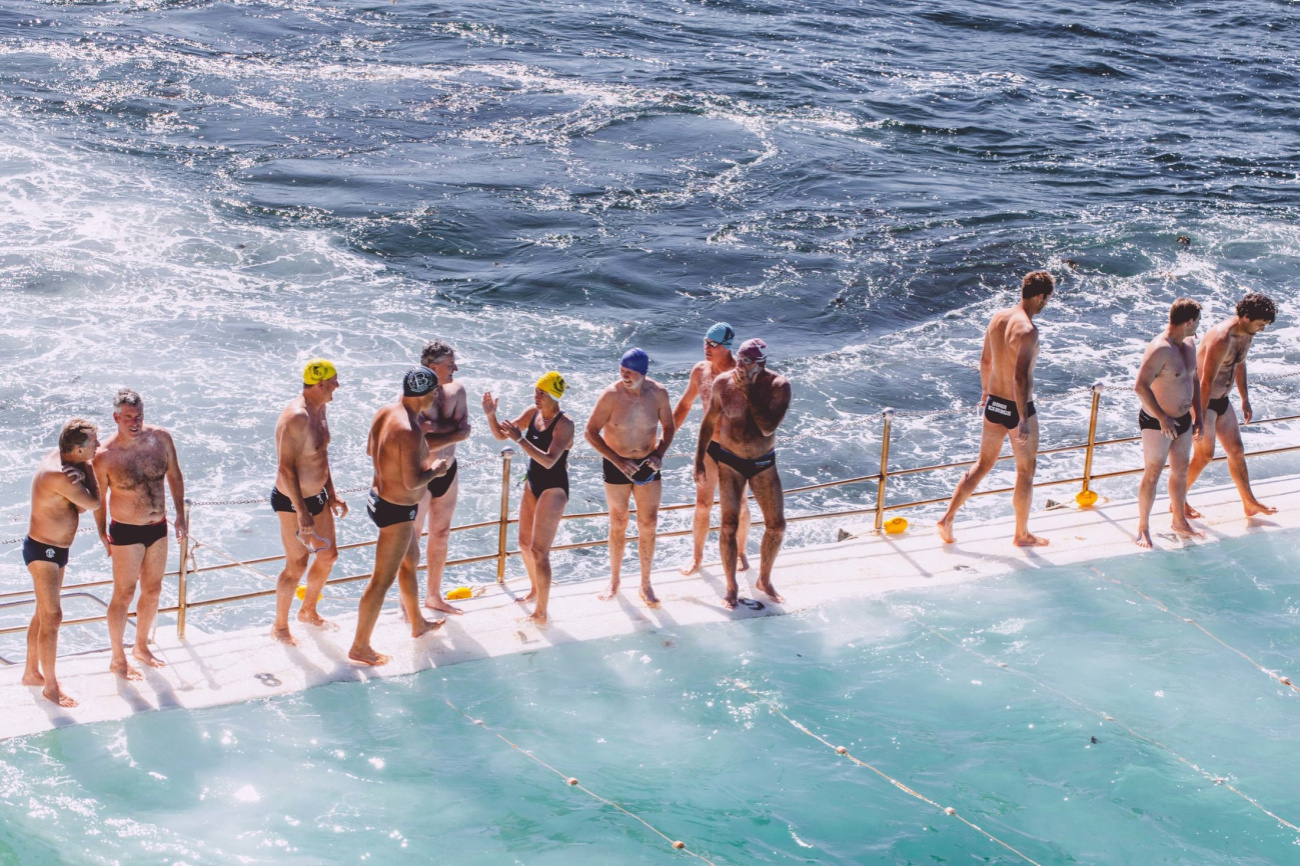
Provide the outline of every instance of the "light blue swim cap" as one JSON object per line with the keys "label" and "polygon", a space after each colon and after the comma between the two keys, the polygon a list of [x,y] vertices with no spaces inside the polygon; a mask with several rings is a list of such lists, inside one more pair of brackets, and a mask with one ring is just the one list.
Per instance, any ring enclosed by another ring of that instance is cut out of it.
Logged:
{"label": "light blue swim cap", "polygon": [[650,360],[648,354],[643,350],[639,348],[631,348],[622,356],[621,363],[621,367],[628,369],[641,375],[646,375]]}
{"label": "light blue swim cap", "polygon": [[717,322],[708,329],[705,335],[705,339],[714,342],[727,349],[731,349],[735,336],[735,330],[728,323],[722,322]]}

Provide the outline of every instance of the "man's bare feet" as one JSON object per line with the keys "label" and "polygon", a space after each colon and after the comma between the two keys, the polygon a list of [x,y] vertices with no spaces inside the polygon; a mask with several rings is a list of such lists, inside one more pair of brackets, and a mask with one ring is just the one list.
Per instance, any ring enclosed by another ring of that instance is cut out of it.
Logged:
{"label": "man's bare feet", "polygon": [[[1185,503],[1184,510],[1184,514],[1187,519],[1201,519],[1203,515],[1198,511],[1192,507],[1189,503]],[[1173,507],[1171,503],[1170,510],[1172,514],[1173,511]]]}
{"label": "man's bare feet", "polygon": [[412,638],[418,638],[439,629],[446,624],[446,619],[441,619],[430,621],[420,618],[419,622],[412,625]]}
{"label": "man's bare feet", "polygon": [[785,599],[773,588],[770,579],[766,581],[761,580],[757,581],[755,585],[758,590],[769,596],[772,601],[779,604],[784,603]]}
{"label": "man's bare feet", "polygon": [[956,542],[952,530],[951,521],[940,520],[936,524],[938,533],[943,543],[948,544]]}
{"label": "man's bare feet", "polygon": [[42,693],[43,697],[61,707],[68,708],[76,707],[79,704],[76,700],[62,692],[57,686],[52,687],[47,687]]}
{"label": "man's bare feet", "polygon": [[1264,505],[1257,500],[1248,503],[1244,503],[1244,509],[1247,517],[1252,517],[1260,515],[1271,515],[1277,513],[1278,508]]}
{"label": "man's bare feet", "polygon": [[612,582],[606,591],[597,596],[600,601],[610,601],[617,597],[619,589],[619,582]]}
{"label": "man's bare feet", "polygon": [[1136,545],[1145,549],[1153,549],[1153,543],[1150,534],[1149,529],[1139,529],[1135,541]]}
{"label": "man's bare feet", "polygon": [[21,681],[22,685],[29,686],[41,686],[45,685],[45,679],[43,675],[38,672],[29,672],[25,671]]}
{"label": "man's bare feet", "polygon": [[679,569],[679,573],[683,575],[688,576],[698,573],[701,565],[701,560],[695,559],[689,564]]}
{"label": "man's bare feet", "polygon": [[1036,536],[1031,533],[1026,533],[1023,537],[1018,536],[1013,539],[1013,543],[1017,546],[1022,547],[1028,547],[1047,546],[1050,544],[1049,540]]}
{"label": "man's bare feet", "polygon": [[297,646],[298,642],[292,635],[288,626],[281,628],[273,628],[271,634],[276,641],[287,646]]}
{"label": "man's bare feet", "polygon": [[381,666],[389,663],[390,657],[384,654],[379,653],[368,647],[360,649],[353,647],[348,654],[349,659],[360,664],[371,666]]}
{"label": "man's bare feet", "polygon": [[167,666],[165,662],[157,657],[145,646],[143,647],[138,645],[133,648],[132,654],[137,660],[142,662],[151,667],[160,668]]}
{"label": "man's bare feet", "polygon": [[325,630],[336,631],[340,628],[335,622],[327,620],[314,611],[310,612],[304,610],[300,610],[297,617],[300,622]]}
{"label": "man's bare feet", "polygon": [[455,615],[462,615],[464,611],[452,605],[438,596],[427,596],[423,602],[423,607],[432,610]]}
{"label": "man's bare feet", "polygon": [[523,618],[523,622],[541,627],[546,627],[549,623],[548,616],[545,614],[540,614],[535,612]]}
{"label": "man's bare feet", "polygon": [[534,601],[537,593],[535,588],[530,588],[530,591],[524,596],[516,598],[514,602],[522,604]]}
{"label": "man's bare feet", "polygon": [[727,594],[722,600],[723,607],[728,610],[734,610],[738,603],[738,590]]}
{"label": "man's bare feet", "polygon": [[651,587],[647,586],[642,586],[639,591],[639,595],[648,608],[657,609],[660,607],[660,603]]}
{"label": "man's bare feet", "polygon": [[738,554],[738,558],[737,571],[748,571],[750,567],[749,560],[743,551]]}
{"label": "man's bare feet", "polygon": [[1191,538],[1205,538],[1205,532],[1194,528],[1185,521],[1180,522],[1175,520],[1171,526],[1172,532],[1180,538],[1184,539]]}
{"label": "man's bare feet", "polygon": [[143,679],[143,675],[136,669],[128,664],[123,658],[120,662],[115,661],[110,663],[110,671],[115,674],[129,681],[138,681]]}

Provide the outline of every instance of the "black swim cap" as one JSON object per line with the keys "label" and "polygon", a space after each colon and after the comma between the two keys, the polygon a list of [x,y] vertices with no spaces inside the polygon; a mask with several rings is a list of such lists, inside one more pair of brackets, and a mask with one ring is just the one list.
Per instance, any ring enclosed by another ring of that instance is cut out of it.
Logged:
{"label": "black swim cap", "polygon": [[403,397],[418,397],[426,395],[435,389],[439,384],[437,375],[430,369],[423,367],[412,367],[406,373],[403,380]]}

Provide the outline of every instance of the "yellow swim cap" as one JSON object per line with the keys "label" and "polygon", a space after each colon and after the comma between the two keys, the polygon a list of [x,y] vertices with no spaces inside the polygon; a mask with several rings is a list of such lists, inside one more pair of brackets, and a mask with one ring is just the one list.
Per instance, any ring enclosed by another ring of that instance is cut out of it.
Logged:
{"label": "yellow swim cap", "polygon": [[558,400],[562,399],[567,387],[565,382],[561,375],[555,371],[550,371],[543,375],[536,383],[536,387]]}
{"label": "yellow swim cap", "polygon": [[337,376],[337,370],[331,362],[322,358],[313,358],[306,363],[303,374],[303,381],[305,385],[314,385]]}

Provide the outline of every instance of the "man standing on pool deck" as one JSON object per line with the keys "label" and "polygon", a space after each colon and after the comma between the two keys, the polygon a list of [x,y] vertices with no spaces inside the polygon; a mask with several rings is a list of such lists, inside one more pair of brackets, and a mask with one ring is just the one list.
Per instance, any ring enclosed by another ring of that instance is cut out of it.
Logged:
{"label": "man standing on pool deck", "polygon": [[1032,498],[1039,432],[1032,396],[1034,366],[1039,350],[1038,330],[1031,320],[1044,309],[1054,290],[1054,279],[1047,271],[1032,271],[1022,279],[1022,301],[1015,306],[997,311],[987,327],[980,367],[984,421],[979,455],[976,462],[963,476],[938,527],[939,534],[944,543],[953,543],[953,521],[958,510],[996,463],[1003,442],[1009,432],[1016,463],[1016,479],[1013,497],[1015,516],[1014,545],[1025,547],[1048,545],[1048,540],[1030,534],[1027,524]]}
{"label": "man standing on pool deck", "polygon": [[1160,476],[1168,458],[1171,471],[1169,486],[1173,531],[1181,537],[1203,537],[1204,533],[1192,528],[1185,517],[1187,474],[1193,441],[1202,438],[1200,385],[1196,372],[1196,351],[1194,338],[1200,319],[1200,304],[1193,300],[1179,297],[1170,307],[1168,326],[1148,345],[1137,375],[1135,390],[1142,405],[1138,418],[1144,456],[1144,472],[1139,488],[1137,546],[1150,549],[1153,545],[1149,529],[1149,518]]}
{"label": "man standing on pool deck", "polygon": [[[731,372],[736,363],[731,351],[735,335],[734,329],[727,323],[719,322],[710,327],[703,338],[705,359],[694,366],[690,375],[687,388],[674,409],[674,424],[676,431],[681,429],[696,398],[700,400],[706,412],[711,400],[713,382],[717,377]],[[696,485],[696,496],[693,520],[693,558],[691,564],[679,570],[684,575],[695,574],[699,570],[708,533],[713,502],[717,489],[717,462],[711,458],[705,460],[706,475],[704,481]],[[747,571],[749,566],[745,551],[750,521],[749,505],[746,498],[741,513],[738,538],[739,571]]]}
{"label": "man standing on pool deck", "polygon": [[110,671],[132,681],[143,676],[128,663],[123,646],[128,609],[139,583],[140,594],[137,606],[134,658],[152,667],[163,667],[165,663],[153,655],[147,644],[156,617],[168,550],[164,482],[170,489],[175,510],[174,527],[178,541],[187,534],[183,478],[172,437],[165,429],[144,423],[143,399],[137,392],[125,388],[118,391],[113,404],[117,430],[102,443],[93,462],[103,505],[94,513],[99,535],[112,561],[114,587],[107,614],[111,652]]}
{"label": "man standing on pool deck", "polygon": [[[435,457],[447,460],[450,465],[448,471],[428,484],[428,496],[420,505],[427,514],[428,534],[426,553],[428,585],[423,605],[427,608],[451,614],[462,614],[461,610],[447,602],[442,596],[441,584],[448,553],[450,530],[458,498],[459,484],[457,476],[456,443],[468,438],[472,430],[468,420],[467,396],[463,385],[452,380],[458,370],[454,350],[445,342],[433,341],[426,344],[421,355],[420,364],[436,373],[439,383],[433,407],[420,418],[427,445]],[[416,526],[420,526],[424,521],[417,515]]]}
{"label": "man standing on pool deck", "polygon": [[80,512],[100,508],[100,496],[91,462],[98,446],[97,427],[87,421],[75,417],[63,426],[59,439],[59,447],[41,460],[32,481],[29,531],[23,545],[23,557],[34,584],[35,610],[27,634],[27,655],[22,685],[43,687],[42,694],[49,701],[63,707],[75,707],[78,703],[60,690],[55,671],[59,627],[62,621],[61,593],[69,550],[77,531]]}
{"label": "man standing on pool deck", "polygon": [[416,572],[419,555],[419,535],[415,523],[420,503],[430,482],[448,472],[449,462],[430,454],[418,417],[430,410],[437,395],[438,377],[425,367],[413,367],[404,375],[402,399],[379,409],[372,422],[366,449],[374,464],[373,486],[368,497],[368,514],[379,529],[373,572],[360,601],[355,638],[348,655],[353,661],[376,666],[385,664],[391,659],[371,648],[370,641],[388,590],[396,577],[403,607],[415,638],[444,625],[445,619],[430,623],[422,616]]}
{"label": "man standing on pool deck", "polygon": [[637,509],[638,547],[641,575],[640,595],[648,607],[656,608],[659,604],[650,582],[659,504],[662,496],[661,469],[663,456],[669,448],[675,432],[671,403],[665,387],[647,377],[649,357],[642,349],[632,348],[621,359],[620,378],[602,392],[586,426],[585,439],[603,457],[603,477],[610,518],[608,539],[611,579],[608,590],[598,598],[611,601],[618,594],[629,516],[629,494],[635,497]]}
{"label": "man standing on pool deck", "polygon": [[[1262,294],[1250,292],[1237,304],[1236,315],[1212,327],[1199,346],[1197,359],[1205,430],[1212,435],[1204,435],[1196,442],[1188,474],[1188,488],[1193,484],[1214,456],[1216,438],[1222,444],[1226,453],[1230,475],[1239,492],[1247,517],[1276,513],[1277,509],[1259,502],[1251,490],[1238,421],[1228,395],[1234,383],[1240,396],[1243,422],[1249,423],[1253,415],[1247,388],[1246,356],[1255,336],[1276,320],[1276,307],[1272,299]],[[1199,518],[1200,514],[1187,504],[1186,517]]]}
{"label": "man standing on pool deck", "polygon": [[771,583],[771,573],[786,530],[782,487],[775,459],[775,432],[788,411],[792,391],[787,379],[766,369],[766,343],[760,339],[749,339],[740,346],[733,370],[714,379],[712,394],[699,431],[694,469],[697,485],[707,476],[706,455],[716,460],[721,504],[721,526],[719,544],[726,585],[725,608],[734,609],[739,598],[736,578],[739,514],[747,484],[764,516],[765,529],[761,544],[760,571],[756,587],[777,603],[784,602]]}
{"label": "man standing on pool deck", "polygon": [[331,626],[317,613],[316,605],[338,555],[334,519],[345,516],[349,507],[335,492],[328,457],[330,434],[326,416],[327,407],[339,385],[336,367],[327,359],[315,358],[305,363],[302,390],[283,411],[276,424],[277,478],[271,492],[271,506],[278,519],[282,543],[285,551],[285,565],[278,578],[273,637],[285,644],[296,645],[287,621],[299,580],[307,573],[306,590],[298,621],[319,627]]}

